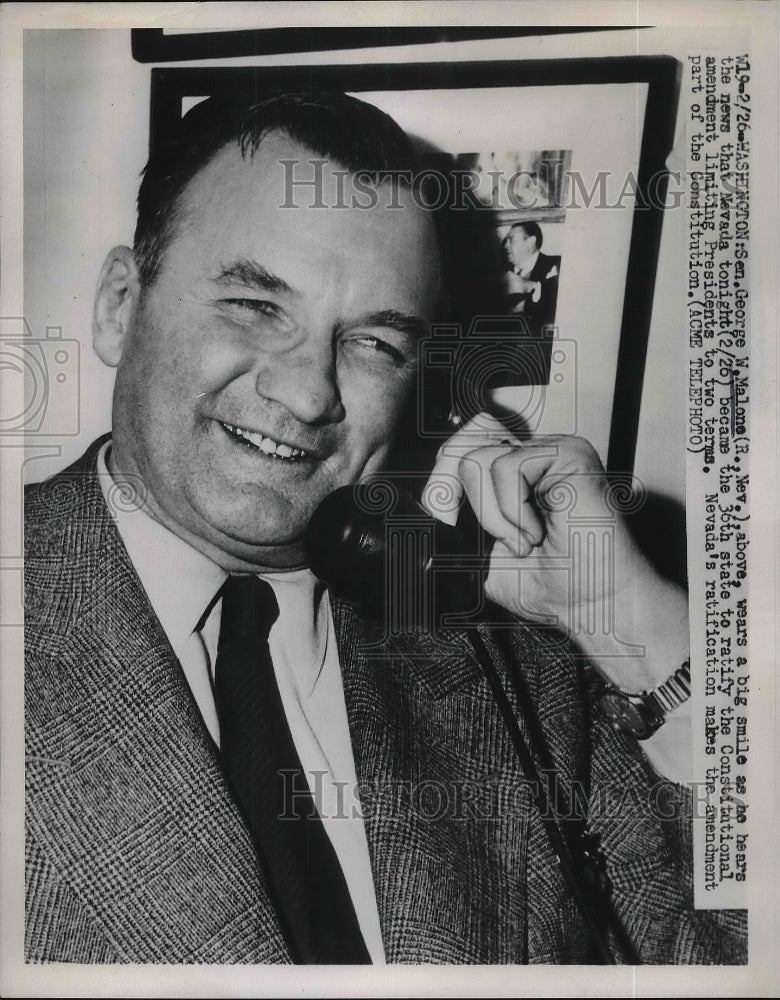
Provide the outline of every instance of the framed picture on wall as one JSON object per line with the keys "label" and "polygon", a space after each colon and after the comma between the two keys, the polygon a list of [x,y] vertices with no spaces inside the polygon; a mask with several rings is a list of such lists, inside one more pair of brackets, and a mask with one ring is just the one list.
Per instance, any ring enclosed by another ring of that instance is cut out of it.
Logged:
{"label": "framed picture on wall", "polygon": [[252,86],[260,96],[266,88],[332,87],[352,93],[390,113],[418,145],[422,168],[412,187],[419,202],[438,214],[449,294],[445,321],[425,345],[426,377],[437,374],[451,392],[453,405],[466,415],[486,405],[513,416],[527,432],[580,434],[592,441],[612,475],[632,473],[655,277],[669,177],[665,162],[671,150],[679,86],[679,62],[669,57],[620,57],[599,59],[285,67],[154,68],[152,72],[150,145],[174,135],[183,113],[206,97]]}

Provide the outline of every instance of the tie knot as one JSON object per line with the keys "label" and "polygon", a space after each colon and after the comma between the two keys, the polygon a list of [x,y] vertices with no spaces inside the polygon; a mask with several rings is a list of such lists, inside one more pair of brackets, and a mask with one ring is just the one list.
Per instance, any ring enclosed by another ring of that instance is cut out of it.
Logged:
{"label": "tie knot", "polygon": [[278,603],[272,587],[269,583],[253,575],[229,576],[222,589],[222,607],[221,634],[252,636],[257,640],[266,640],[272,627],[279,615]]}

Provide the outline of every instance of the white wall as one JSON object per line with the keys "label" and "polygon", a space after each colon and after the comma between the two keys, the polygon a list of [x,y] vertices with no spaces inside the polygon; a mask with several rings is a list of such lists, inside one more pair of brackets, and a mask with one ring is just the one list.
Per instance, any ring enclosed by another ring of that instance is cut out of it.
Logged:
{"label": "white wall", "polygon": [[[30,459],[24,471],[28,481],[42,478],[78,457],[95,437],[109,429],[113,372],[102,365],[91,349],[91,308],[98,275],[107,251],[116,243],[132,243],[138,176],[147,158],[150,69],[133,61],[130,55],[130,32],[86,30],[25,31],[24,128],[25,179],[24,196],[25,317],[35,337],[44,337],[47,326],[62,327],[62,338],[79,341],[80,433],[66,438],[52,437],[62,447],[61,459]],[[50,410],[51,423],[41,430],[57,430],[57,413]]]}
{"label": "white wall", "polygon": [[[114,374],[99,363],[90,350],[91,303],[102,260],[112,244],[132,242],[137,182],[147,151],[150,67],[131,60],[129,30],[50,30],[26,32],[25,103],[25,314],[35,336],[43,337],[47,326],[62,327],[62,336],[80,342],[80,433],[40,440],[56,441],[60,456],[29,459],[24,475],[28,481],[42,478],[75,459],[95,436],[110,428],[110,395]],[[602,226],[604,241],[625,241],[630,211],[572,216],[565,226],[563,251],[575,269],[562,278],[558,317],[562,336],[578,341],[578,430],[589,436],[604,455],[614,372],[607,359],[615,343],[594,347],[615,336],[624,271],[601,263],[592,227]],[[636,471],[649,490],[682,501],[684,495],[683,378],[684,318],[682,312],[680,237],[685,213],[667,212],[651,334]],[[377,54],[345,52],[339,61],[463,58],[554,57],[590,54],[637,54],[638,39],[650,50],[667,51],[670,47],[651,33],[620,32],[593,36],[560,36],[390,50]],[[545,114],[536,94],[529,92],[519,148],[568,147],[572,132],[589,112],[583,96]],[[638,138],[644,87],[634,106],[618,94],[619,115],[598,118],[598,109],[590,109],[598,130],[592,141],[574,150],[573,168],[596,170],[611,142],[603,123],[610,120]],[[464,151],[483,147],[492,126],[464,113],[460,144]],[[413,104],[390,109],[407,125]],[[435,134],[434,104],[427,102],[427,129]],[[545,430],[555,430],[556,409],[549,405]],[[277,57],[250,62],[280,63],[297,61]],[[514,137],[506,148],[518,148]],[[379,104],[388,95],[375,95]]]}

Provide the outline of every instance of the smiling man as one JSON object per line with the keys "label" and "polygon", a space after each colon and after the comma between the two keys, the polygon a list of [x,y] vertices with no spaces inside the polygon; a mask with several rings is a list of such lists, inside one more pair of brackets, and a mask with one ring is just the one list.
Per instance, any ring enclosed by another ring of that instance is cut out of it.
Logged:
{"label": "smiling man", "polygon": [[[599,935],[588,929],[544,832],[546,827],[479,664],[458,635],[390,634],[331,596],[305,566],[302,539],[314,509],[330,492],[381,470],[418,379],[418,343],[436,312],[441,284],[434,224],[405,179],[415,167],[410,143],[393,122],[368,104],[340,95],[294,93],[252,102],[208,100],[188,113],[180,133],[156,151],[144,174],[134,248],[113,248],[102,270],[94,311],[95,350],[116,372],[112,431],[70,469],[28,491],[26,506],[27,957],[31,961],[132,962],[583,962],[608,953],[613,959],[673,962],[745,960],[741,914],[696,915],[690,899],[687,773],[687,629],[684,594],[655,575],[618,520],[612,573],[573,595],[558,570],[570,537],[566,518],[549,499],[561,484],[577,484],[581,510],[603,520],[606,481],[598,459],[587,443],[566,437],[522,443],[491,417],[466,426],[441,451],[434,475],[457,486],[494,542],[485,592],[504,612],[517,616],[506,651],[491,637],[489,654],[504,677],[519,668],[530,700],[520,726],[539,729],[537,748],[567,789],[585,791],[593,804],[573,820],[601,836],[613,912]],[[632,622],[626,638],[647,644],[643,655],[628,656],[614,635],[601,645],[580,634],[581,656],[522,618],[554,615],[568,626],[586,614]],[[311,166],[323,204],[289,205],[289,165]]]}
{"label": "smiling man", "polygon": [[[401,189],[399,210],[363,210],[357,206],[326,210],[284,209],[285,159],[305,164],[316,156],[298,141],[276,131],[262,140],[251,160],[235,145],[219,151],[192,180],[176,203],[178,222],[153,283],[143,285],[132,250],[117,247],[106,261],[96,307],[96,350],[105,363],[117,366],[111,472],[137,474],[149,490],[149,513],[230,571],[300,566],[300,538],[316,505],[329,492],[379,469],[387,454],[393,428],[414,385],[418,340],[433,315],[439,283],[432,219]],[[333,163],[321,175],[325,189],[336,192]]]}

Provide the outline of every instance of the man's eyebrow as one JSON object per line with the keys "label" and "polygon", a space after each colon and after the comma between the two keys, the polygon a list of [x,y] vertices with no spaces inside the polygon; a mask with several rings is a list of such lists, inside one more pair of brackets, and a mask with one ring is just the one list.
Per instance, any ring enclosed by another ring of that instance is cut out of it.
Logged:
{"label": "man's eyebrow", "polygon": [[246,258],[241,258],[228,265],[222,265],[214,279],[217,284],[224,285],[230,285],[237,284],[263,291],[293,297],[297,297],[297,292],[284,280],[253,260]]}
{"label": "man's eyebrow", "polygon": [[[299,294],[284,280],[253,260],[245,258],[240,258],[229,265],[222,265],[214,280],[217,284],[224,285],[238,284],[263,291],[294,297]],[[382,327],[392,329],[416,339],[421,339],[428,334],[428,324],[422,317],[390,309],[363,315],[348,326]]]}
{"label": "man's eyebrow", "polygon": [[360,326],[369,327],[382,327],[392,329],[418,340],[426,336],[429,330],[427,322],[420,316],[403,313],[392,309],[367,314],[362,316],[354,323],[349,323],[350,327]]}

